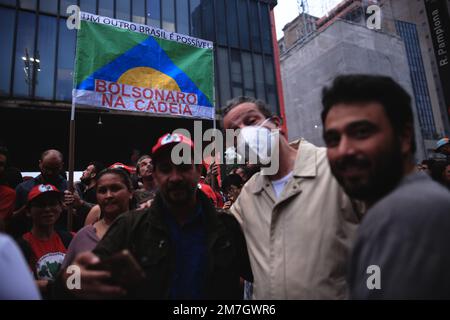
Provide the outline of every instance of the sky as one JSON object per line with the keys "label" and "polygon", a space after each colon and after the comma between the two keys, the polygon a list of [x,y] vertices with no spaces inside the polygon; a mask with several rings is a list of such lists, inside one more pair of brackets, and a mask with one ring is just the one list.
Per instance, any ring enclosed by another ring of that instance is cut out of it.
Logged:
{"label": "sky", "polygon": [[[283,35],[282,30],[284,26],[295,18],[299,13],[297,5],[297,0],[278,0],[278,3],[274,10],[276,27],[277,31],[277,39],[280,39]],[[308,0],[309,8],[309,13],[314,16],[318,16],[320,17],[326,14],[326,12],[333,8],[335,6],[343,0]]]}

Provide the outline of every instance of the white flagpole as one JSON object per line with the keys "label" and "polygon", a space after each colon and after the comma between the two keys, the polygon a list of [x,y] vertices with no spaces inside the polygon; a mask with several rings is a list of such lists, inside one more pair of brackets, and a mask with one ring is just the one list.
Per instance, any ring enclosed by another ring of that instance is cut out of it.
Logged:
{"label": "white flagpole", "polygon": [[[74,184],[74,175],[75,141],[75,114],[76,100],[76,96],[75,92],[76,86],[75,87],[76,79],[77,56],[75,53],[74,66],[74,70],[72,96],[72,101],[70,121],[69,134],[69,159],[68,168],[69,174],[68,185],[68,189],[73,195],[75,191]],[[68,207],[67,226],[68,232],[72,231],[73,223],[74,211],[73,204]],[[80,21],[81,17],[80,11],[78,14],[78,21]],[[76,50],[78,43],[78,38],[76,44]]]}

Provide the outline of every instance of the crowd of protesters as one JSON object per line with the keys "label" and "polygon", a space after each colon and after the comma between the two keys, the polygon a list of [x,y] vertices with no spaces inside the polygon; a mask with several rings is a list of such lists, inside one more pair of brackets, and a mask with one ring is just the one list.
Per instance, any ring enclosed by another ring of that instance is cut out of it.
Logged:
{"label": "crowd of protesters", "polygon": [[[105,166],[93,158],[72,190],[64,174],[64,155],[58,150],[44,150],[38,162],[40,175],[23,181],[19,171],[10,162],[7,146],[0,146],[0,233],[0,299],[94,299],[117,298],[166,299],[331,299],[450,298],[450,254],[448,250],[450,223],[450,139],[439,139],[435,152],[443,156],[414,163],[415,141],[411,99],[404,89],[387,76],[349,75],[336,78],[331,86],[323,89],[323,120],[325,148],[315,146],[302,139],[288,142],[279,117],[271,113],[263,101],[247,97],[238,97],[229,101],[223,112],[223,129],[246,129],[245,142],[251,149],[262,135],[271,140],[275,131],[279,153],[279,168],[275,174],[265,174],[263,164],[235,165],[222,175],[223,168],[213,161],[208,164],[174,163],[170,153],[178,144],[193,151],[194,143],[184,135],[167,133],[144,155],[134,152],[133,162],[128,165],[118,162]],[[71,265],[80,268],[81,288],[68,289]],[[369,286],[368,271],[371,266],[377,266],[382,274]]]}

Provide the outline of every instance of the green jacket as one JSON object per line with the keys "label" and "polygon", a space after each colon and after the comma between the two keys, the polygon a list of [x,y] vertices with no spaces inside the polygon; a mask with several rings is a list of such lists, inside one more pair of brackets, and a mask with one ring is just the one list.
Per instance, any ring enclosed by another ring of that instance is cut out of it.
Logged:
{"label": "green jacket", "polygon": [[[135,291],[129,291],[128,298],[147,299],[167,299],[169,295],[171,275],[175,268],[175,249],[170,238],[169,230],[163,219],[163,205],[161,195],[158,193],[151,207],[142,211],[131,211],[118,217],[93,252],[103,259],[123,249],[128,249],[145,271],[147,279]],[[233,216],[222,210],[216,210],[209,199],[202,193],[198,191],[198,197],[203,209],[206,228],[208,253],[207,258],[206,293],[206,299],[242,299],[242,291],[240,287],[240,276],[252,282],[252,275],[244,236],[238,223]]]}

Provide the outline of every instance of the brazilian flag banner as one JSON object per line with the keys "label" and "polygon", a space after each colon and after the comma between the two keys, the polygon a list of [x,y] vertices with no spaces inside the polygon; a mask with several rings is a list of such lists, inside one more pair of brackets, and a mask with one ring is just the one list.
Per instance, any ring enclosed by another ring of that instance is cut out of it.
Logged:
{"label": "brazilian flag banner", "polygon": [[213,54],[213,43],[207,41],[145,25],[142,25],[81,12],[80,27],[78,31],[74,81],[73,99],[75,104],[108,109],[118,111],[132,111],[149,113],[160,116],[214,119],[215,114]]}

